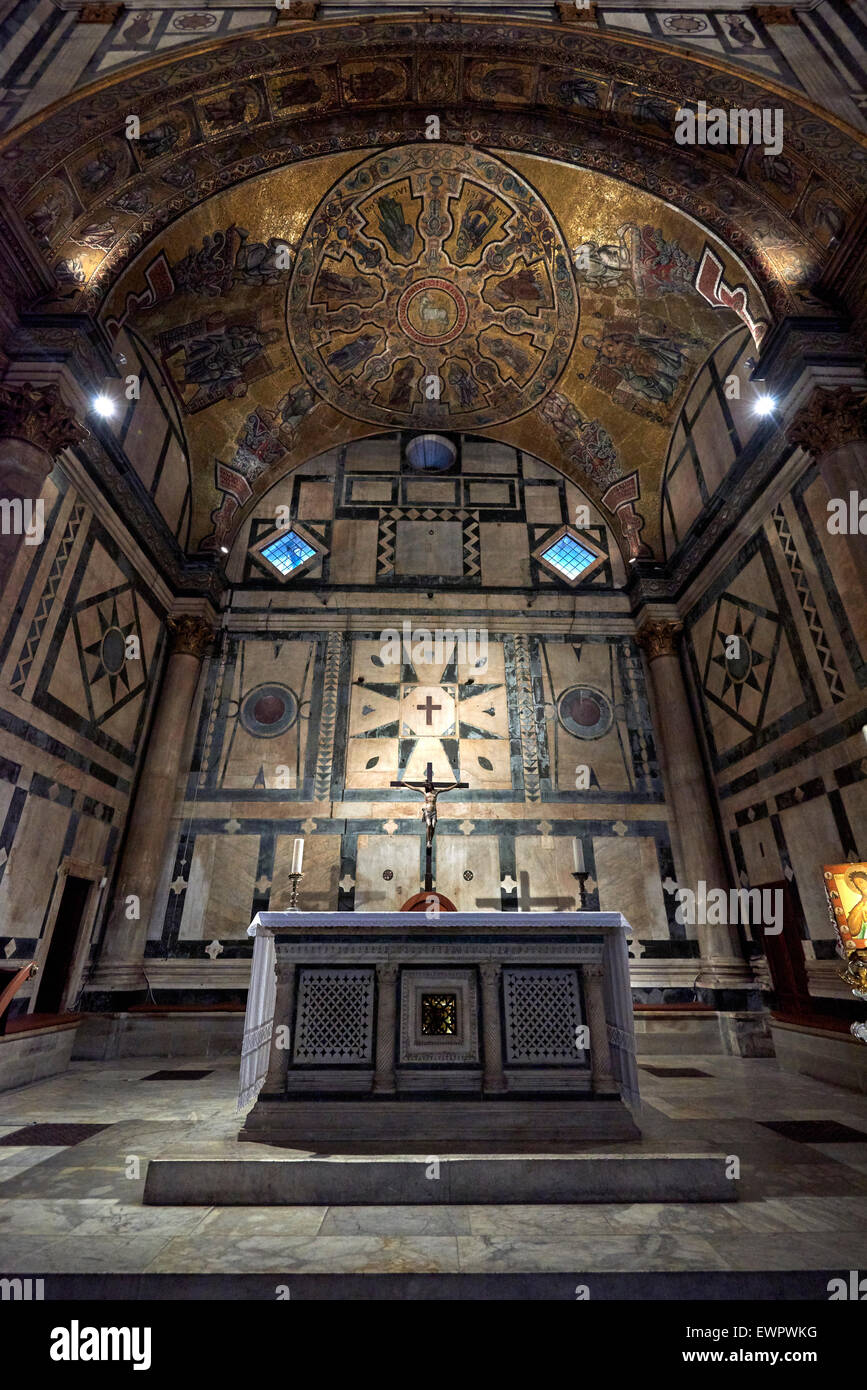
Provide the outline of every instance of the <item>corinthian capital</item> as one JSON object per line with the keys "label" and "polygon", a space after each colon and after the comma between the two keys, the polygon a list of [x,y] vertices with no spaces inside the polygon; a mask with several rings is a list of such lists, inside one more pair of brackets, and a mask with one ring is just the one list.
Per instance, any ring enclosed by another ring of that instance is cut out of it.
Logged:
{"label": "corinthian capital", "polygon": [[190,615],[181,615],[168,618],[167,625],[172,636],[172,654],[189,654],[200,660],[215,636],[210,625],[199,617]]}
{"label": "corinthian capital", "polygon": [[845,385],[831,389],[820,388],[815,391],[806,405],[800,410],[787,430],[787,438],[792,445],[799,445],[817,459],[842,444],[867,437],[867,393]]}
{"label": "corinthian capital", "polygon": [[650,661],[662,656],[676,655],[677,643],[682,631],[682,623],[668,620],[648,620],[642,626],[635,637]]}
{"label": "corinthian capital", "polygon": [[63,401],[55,384],[37,388],[27,382],[19,386],[0,384],[0,438],[23,440],[44,452],[53,460],[63,449],[81,441],[89,432],[79,424],[73,412]]}

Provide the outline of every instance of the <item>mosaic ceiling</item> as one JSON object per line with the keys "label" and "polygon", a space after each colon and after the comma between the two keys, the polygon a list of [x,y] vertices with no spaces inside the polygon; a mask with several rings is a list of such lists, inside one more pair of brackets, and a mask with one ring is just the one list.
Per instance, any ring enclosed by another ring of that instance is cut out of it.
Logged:
{"label": "mosaic ceiling", "polygon": [[578,296],[567,245],[549,209],[530,186],[497,158],[462,147],[437,148],[428,143],[374,156],[343,177],[314,214],[303,239],[289,297],[288,322],[296,355],[314,391],[349,415],[386,425],[479,429],[508,420],[534,406],[561,374],[573,345],[578,319]]}
{"label": "mosaic ceiling", "polygon": [[[133,70],[70,99],[0,141],[0,175],[60,286],[53,311],[94,313],[114,351],[133,341],[162,374],[184,427],[194,481],[190,551],[207,554],[235,529],[247,500],[296,463],[341,441],[397,425],[480,431],[543,456],[577,481],[611,518],[627,556],[660,555],[658,477],[677,412],[708,353],[742,321],[757,343],[784,314],[824,315],[828,309],[812,292],[834,246],[853,223],[867,183],[864,139],[799,97],[666,47],[540,23],[434,19],[316,23],[202,46]],[[786,121],[786,154],[766,157],[756,147],[685,150],[671,136],[677,106],[706,99],[745,106],[780,105]],[[442,115],[441,140],[425,143],[425,122],[432,109]],[[125,139],[128,113],[140,119],[140,139]]]}
{"label": "mosaic ceiling", "polygon": [[[117,349],[147,354],[158,367],[180,411],[194,468],[193,549],[211,550],[231,534],[249,494],[262,492],[280,473],[336,442],[398,426],[482,432],[548,458],[615,517],[622,543],[639,555],[656,553],[659,473],[673,423],[698,369],[718,342],[740,324],[735,310],[710,303],[693,287],[701,257],[710,244],[706,232],[653,197],[605,176],[543,160],[454,146],[416,144],[364,156],[332,156],[266,176],[216,196],[179,220],[133,264],[106,300],[102,320]],[[723,276],[744,284],[744,271],[722,245],[714,247]],[[746,285],[745,300],[759,332],[768,312],[755,286]]]}

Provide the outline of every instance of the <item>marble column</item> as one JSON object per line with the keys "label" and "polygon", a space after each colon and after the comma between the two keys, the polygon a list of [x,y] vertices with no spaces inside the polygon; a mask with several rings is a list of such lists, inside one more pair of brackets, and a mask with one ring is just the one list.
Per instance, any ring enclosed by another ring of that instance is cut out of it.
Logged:
{"label": "marble column", "polygon": [[[850,494],[856,493],[856,517],[858,503],[867,501],[867,393],[847,385],[831,389],[817,388],[786,431],[789,442],[800,446],[814,457],[831,499],[842,499],[849,506]],[[860,586],[859,602],[867,593],[867,509],[863,521],[864,533],[858,530],[837,534],[829,532],[831,543],[845,548],[852,562],[854,583]],[[855,597],[850,594],[840,594],[844,601]]]}
{"label": "marble column", "polygon": [[[664,620],[645,620],[636,636],[647,657],[654,698],[654,727],[680,853],[679,886],[697,893],[699,883],[704,882],[708,892],[713,888],[729,889],[730,879],[721,848],[678,651],[682,623]],[[737,977],[743,975],[744,963],[736,926],[697,924],[696,928],[703,962],[710,970],[697,982],[708,989],[746,983],[731,976],[733,963]],[[720,976],[720,967],[726,967],[727,980]]]}
{"label": "marble column", "polygon": [[[201,662],[214,633],[209,625],[199,617],[184,615],[167,619],[172,643],[132,810],[108,928],[104,940],[100,964],[141,966],[151,915],[166,856],[173,841],[172,811],[185,741],[185,732],[199,677]],[[137,917],[128,915],[136,906],[127,904],[130,898],[137,899]]]}
{"label": "marble column", "polygon": [[56,457],[66,448],[80,441],[87,433],[63,401],[56,386],[37,388],[28,383],[20,386],[0,385],[0,539],[0,592],[5,591],[20,550],[25,544],[36,549],[44,533],[44,516],[37,504]]}
{"label": "marble column", "polygon": [[394,1094],[396,1089],[394,1069],[396,1004],[396,986],[398,965],[386,962],[376,964],[377,988],[377,1007],[375,1073],[372,1091],[376,1094]]}
{"label": "marble column", "polygon": [[285,1092],[292,1044],[291,1029],[295,989],[296,967],[294,963],[277,960],[275,966],[276,984],[273,1028],[267,1073],[262,1088],[262,1094],[281,1094]]}
{"label": "marble column", "polygon": [[507,1090],[503,1067],[501,1031],[500,988],[502,969],[500,962],[486,961],[480,964],[479,969],[481,980],[482,1008],[482,1025],[484,1056],[484,1067],[483,1088],[485,1093],[498,1093]]}
{"label": "marble column", "polygon": [[601,963],[586,963],[582,967],[582,976],[589,1037],[589,1050],[591,1069],[592,1092],[602,1094],[616,1094],[618,1089],[613,1070],[605,1010],[603,980],[603,967]]}

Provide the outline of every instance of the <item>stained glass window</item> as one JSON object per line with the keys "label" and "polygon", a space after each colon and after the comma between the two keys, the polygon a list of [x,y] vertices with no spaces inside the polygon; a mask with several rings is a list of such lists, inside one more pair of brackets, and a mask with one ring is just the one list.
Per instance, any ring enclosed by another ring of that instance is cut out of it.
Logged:
{"label": "stained glass window", "polygon": [[457,1031],[457,994],[423,994],[421,996],[421,1031],[423,1035],[454,1035]]}
{"label": "stained glass window", "polygon": [[260,552],[263,557],[283,575],[288,575],[315,556],[317,551],[292,529],[277,538]]}
{"label": "stained glass window", "polygon": [[597,556],[584,547],[580,542],[567,532],[558,539],[550,548],[543,552],[542,558],[571,582],[575,579],[596,560]]}

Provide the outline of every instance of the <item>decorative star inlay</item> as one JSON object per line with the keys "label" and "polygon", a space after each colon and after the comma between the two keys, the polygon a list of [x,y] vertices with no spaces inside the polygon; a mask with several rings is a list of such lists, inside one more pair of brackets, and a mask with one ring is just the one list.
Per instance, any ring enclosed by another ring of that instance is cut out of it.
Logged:
{"label": "decorative star inlay", "polygon": [[264,896],[271,886],[271,879],[267,876],[263,874],[256,882],[254,886],[258,895]]}
{"label": "decorative star inlay", "polygon": [[475,823],[470,820],[464,819],[459,824],[459,828],[464,835],[467,836],[471,835],[474,829]]}
{"label": "decorative star inlay", "polygon": [[233,818],[225,823],[224,829],[227,834],[236,834],[241,828],[241,824],[238,820]]}
{"label": "decorative star inlay", "polygon": [[386,834],[393,835],[399,828],[399,824],[393,819],[389,819],[389,821],[385,822],[382,828]]}
{"label": "decorative star inlay", "polygon": [[511,875],[508,875],[501,880],[501,886],[506,892],[510,894],[516,890],[518,886],[517,883]]}
{"label": "decorative star inlay", "polygon": [[186,890],[188,886],[188,881],[179,875],[171,884],[171,891],[176,895],[178,895]]}
{"label": "decorative star inlay", "polygon": [[356,881],[353,876],[347,873],[338,882],[338,887],[345,893],[349,893],[355,886]]}
{"label": "decorative star inlay", "polygon": [[703,679],[704,689],[709,698],[746,728],[752,730],[761,726],[782,633],[781,621],[778,614],[736,594],[726,592],[717,601]]}
{"label": "decorative star inlay", "polygon": [[8,959],[15,955],[17,948],[17,941],[11,937],[4,948],[4,955]]}
{"label": "decorative star inlay", "polygon": [[595,892],[597,887],[597,882],[590,874],[585,881],[585,891],[589,893]]}
{"label": "decorative star inlay", "polygon": [[669,875],[662,883],[665,892],[671,895],[677,891],[678,887],[678,883]]}
{"label": "decorative star inlay", "polygon": [[116,703],[119,684],[127,692],[131,690],[126,661],[126,639],[129,634],[137,634],[137,623],[133,620],[122,624],[118,612],[117,597],[112,600],[110,612],[106,606],[97,606],[96,611],[100,629],[98,639],[83,648],[85,656],[91,659],[88,665],[88,674],[91,686],[95,687],[101,680],[107,679],[112,705]]}
{"label": "decorative star inlay", "polygon": [[386,659],[372,652],[362,686],[354,686],[350,737],[357,763],[357,785],[372,786],[385,767],[396,768],[395,781],[424,780],[427,762],[432,763],[434,781],[468,781],[472,787],[510,785],[507,693],[499,660],[473,659],[474,652],[451,639],[440,644],[407,638],[399,653],[390,653]]}
{"label": "decorative star inlay", "polygon": [[301,825],[301,830],[307,835],[312,835],[317,830],[317,821],[309,816]]}
{"label": "decorative star inlay", "polygon": [[553,826],[549,820],[543,820],[539,822],[537,827],[540,834],[544,837],[550,836]]}
{"label": "decorative star inlay", "polygon": [[224,949],[219,941],[215,939],[211,941],[205,951],[205,952],[211,959],[213,962],[221,953],[222,955]]}
{"label": "decorative star inlay", "polygon": [[618,820],[611,827],[614,833],[622,837],[627,833],[628,829],[627,825],[622,820]]}

